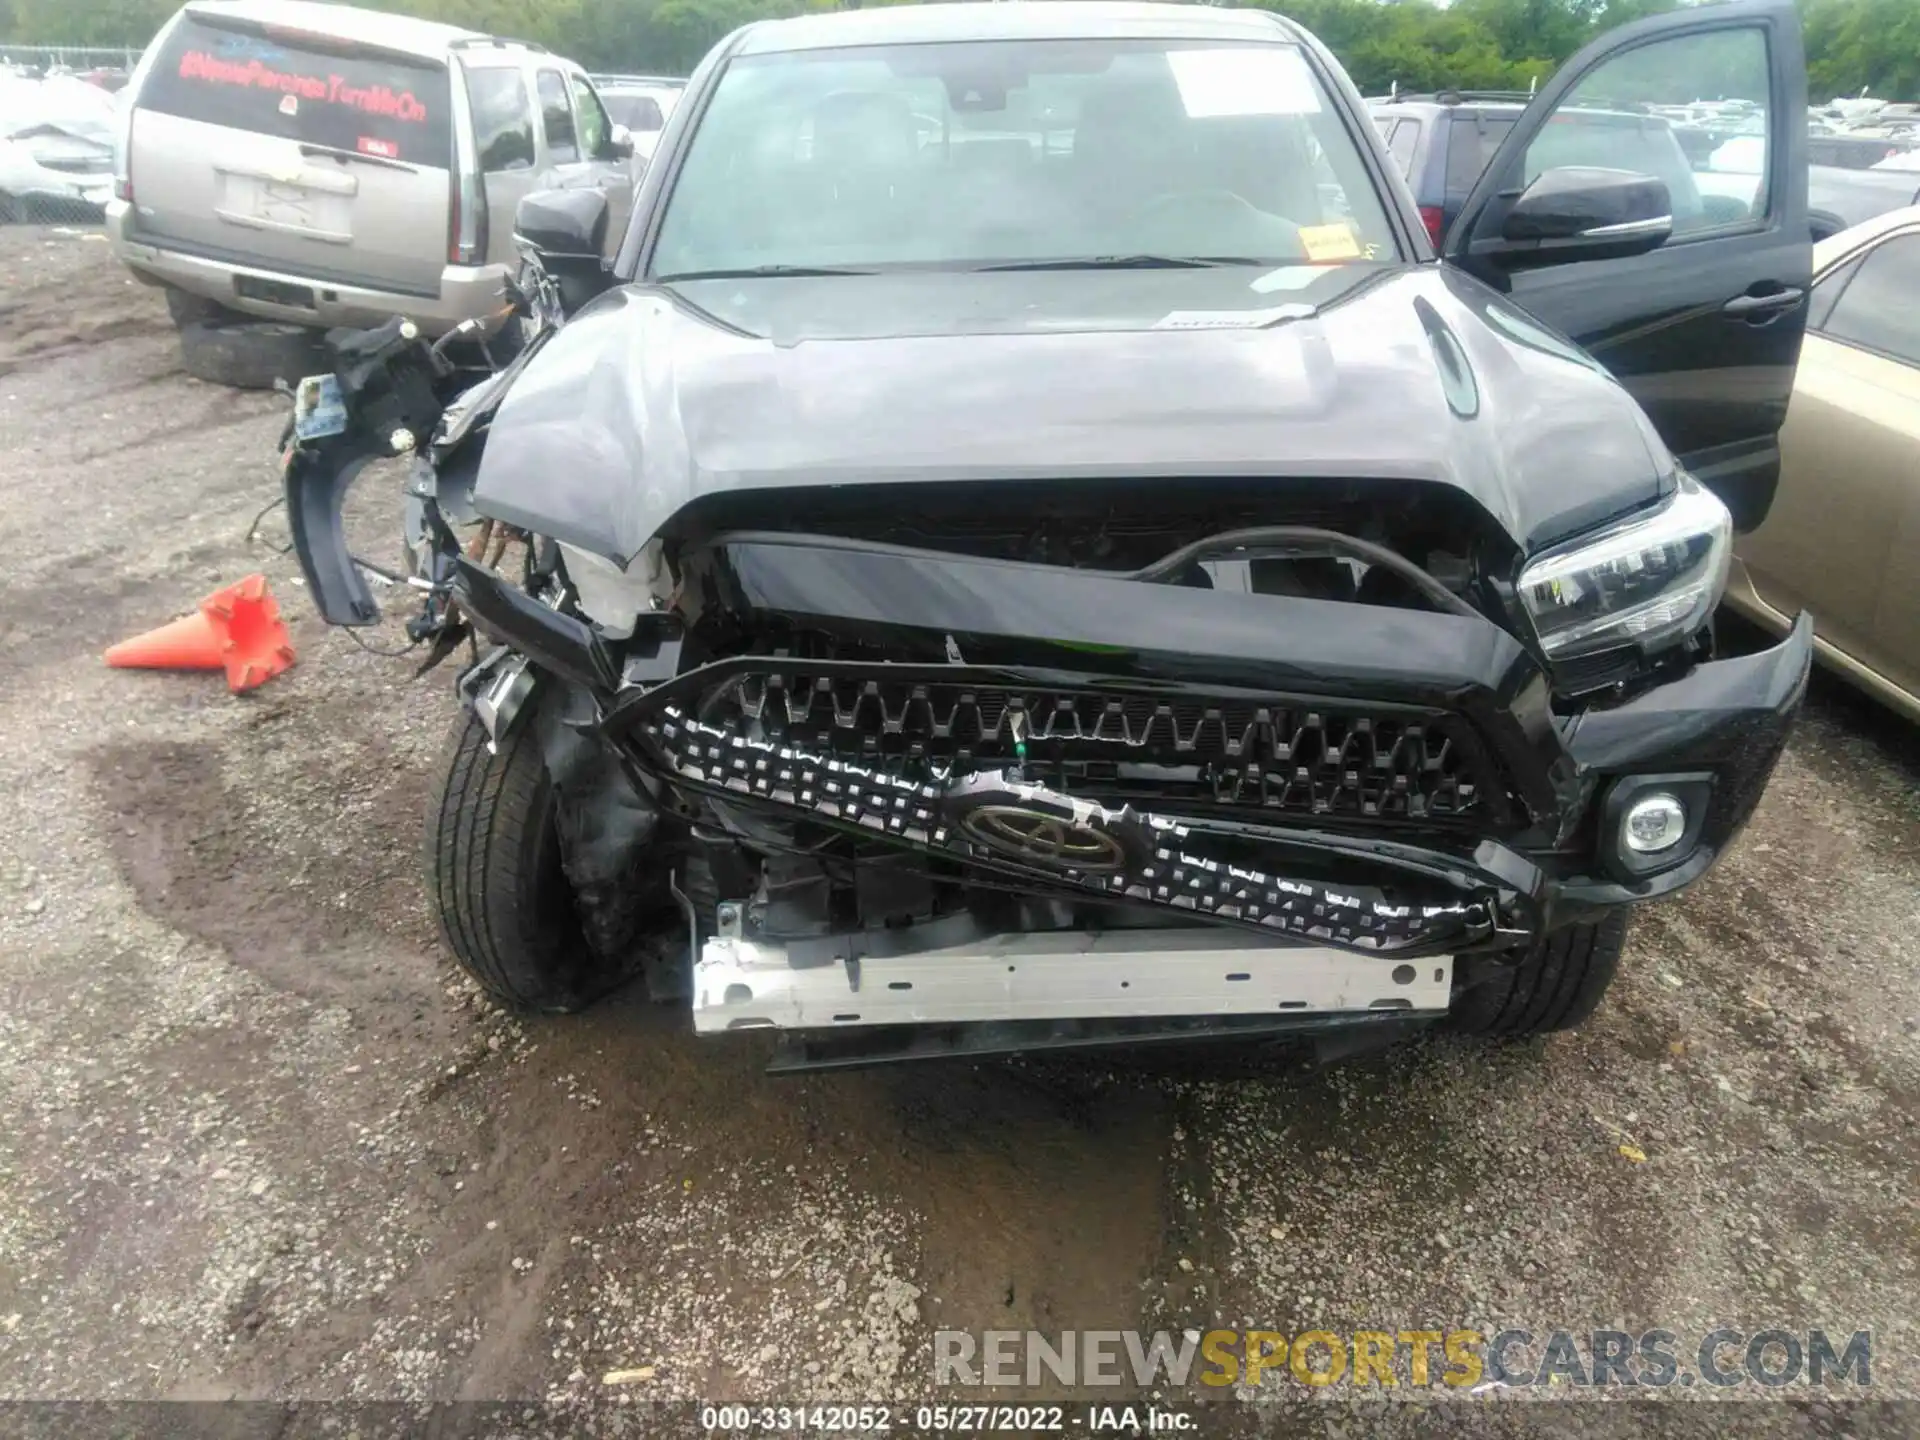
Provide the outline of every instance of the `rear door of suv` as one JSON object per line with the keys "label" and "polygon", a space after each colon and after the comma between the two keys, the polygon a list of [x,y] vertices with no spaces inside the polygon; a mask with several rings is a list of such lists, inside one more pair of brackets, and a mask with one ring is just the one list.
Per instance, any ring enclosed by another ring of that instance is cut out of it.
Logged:
{"label": "rear door of suv", "polygon": [[[439,61],[316,34],[188,10],[168,31],[134,106],[128,162],[135,227],[143,242],[324,282],[329,279],[403,293],[436,295],[446,255],[453,138],[448,67]],[[302,304],[297,296],[261,296],[283,303]]]}
{"label": "rear door of suv", "polygon": [[1477,104],[1456,110],[1441,122],[1447,127],[1440,183],[1442,197],[1442,235],[1455,221],[1487,165],[1511,131],[1521,107]]}
{"label": "rear door of suv", "polygon": [[[1727,502],[1740,530],[1758,526],[1771,503],[1780,470],[1779,440],[1805,327],[1812,260],[1807,197],[1806,77],[1799,21],[1790,0],[1728,0],[1634,22],[1606,34],[1573,57],[1524,111],[1469,196],[1447,237],[1446,256],[1585,348],[1635,396],[1677,458]],[[1672,233],[1652,249],[1611,258],[1544,264],[1502,233],[1509,210],[1544,169],[1599,160],[1613,170],[1658,163],[1645,157],[1672,152],[1672,173],[1653,177],[1670,182]],[[1755,102],[1764,121],[1765,156],[1752,198],[1729,207],[1703,202],[1670,135],[1641,134],[1639,146],[1620,143],[1607,158],[1567,142],[1590,139],[1595,115],[1618,117],[1635,126],[1664,126],[1650,107],[1701,93],[1737,96]]]}

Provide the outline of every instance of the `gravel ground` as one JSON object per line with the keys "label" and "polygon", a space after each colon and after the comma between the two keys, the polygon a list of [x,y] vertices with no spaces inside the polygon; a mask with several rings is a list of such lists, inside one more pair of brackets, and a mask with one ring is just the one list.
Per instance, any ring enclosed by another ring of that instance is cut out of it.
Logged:
{"label": "gravel ground", "polygon": [[[1913,1396],[1920,1293],[1920,753],[1911,730],[1824,681],[1740,849],[1683,899],[1644,912],[1610,1001],[1581,1033],[1501,1048],[1436,1037],[1327,1070],[1285,1057],[1223,1065],[986,1064],[767,1080],[760,1040],[695,1042],[680,1017],[628,994],[574,1020],[512,1020],[479,1000],[434,945],[415,858],[430,773],[454,709],[447,679],[361,649],[311,616],[277,516],[248,525],[273,495],[282,401],[186,379],[157,293],[129,282],[94,233],[0,230],[0,506],[13,547],[0,575],[0,783],[15,806],[0,853],[0,1398],[589,1398],[620,1368],[631,1398],[926,1398],[934,1328],[1407,1328],[1872,1329],[1874,1392]],[[261,692],[234,700],[215,677],[108,671],[98,652],[256,568],[267,574],[291,621],[300,664]],[[370,555],[393,552],[398,499],[371,478],[352,520]]]}

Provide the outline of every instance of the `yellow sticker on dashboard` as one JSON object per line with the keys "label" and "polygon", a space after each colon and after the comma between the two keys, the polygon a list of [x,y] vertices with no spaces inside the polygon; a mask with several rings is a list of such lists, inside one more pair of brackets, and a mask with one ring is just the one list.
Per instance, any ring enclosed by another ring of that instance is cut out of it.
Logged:
{"label": "yellow sticker on dashboard", "polygon": [[1301,227],[1298,233],[1308,259],[1316,263],[1360,258],[1362,253],[1358,240],[1350,224],[1336,223],[1323,225]]}

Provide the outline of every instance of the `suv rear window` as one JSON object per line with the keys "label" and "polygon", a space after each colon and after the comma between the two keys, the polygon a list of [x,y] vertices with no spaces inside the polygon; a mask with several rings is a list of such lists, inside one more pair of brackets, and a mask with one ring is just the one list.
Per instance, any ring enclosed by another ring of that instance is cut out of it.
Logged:
{"label": "suv rear window", "polygon": [[449,76],[444,66],[383,53],[369,53],[343,41],[337,49],[318,38],[228,29],[188,16],[174,28],[139,97],[139,107],[200,122],[443,169],[450,164]]}
{"label": "suv rear window", "polygon": [[1448,194],[1464,196],[1470,191],[1512,128],[1516,117],[1482,115],[1466,116],[1456,115],[1452,120],[1446,163],[1446,189]]}

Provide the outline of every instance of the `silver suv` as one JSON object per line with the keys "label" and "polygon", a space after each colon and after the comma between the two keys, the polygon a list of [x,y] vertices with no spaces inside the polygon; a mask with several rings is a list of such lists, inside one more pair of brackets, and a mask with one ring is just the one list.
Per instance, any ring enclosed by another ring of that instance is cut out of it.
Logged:
{"label": "silver suv", "polygon": [[192,0],[155,37],[132,80],[106,225],[117,255],[142,279],[166,286],[174,315],[184,328],[243,313],[306,326],[372,326],[401,313],[435,336],[470,318],[488,320],[501,310],[503,282],[513,267],[512,218],[519,199],[533,189],[597,187],[615,207],[614,234],[630,203],[635,166],[631,139],[614,125],[581,67],[540,47],[416,19],[306,0]]}

